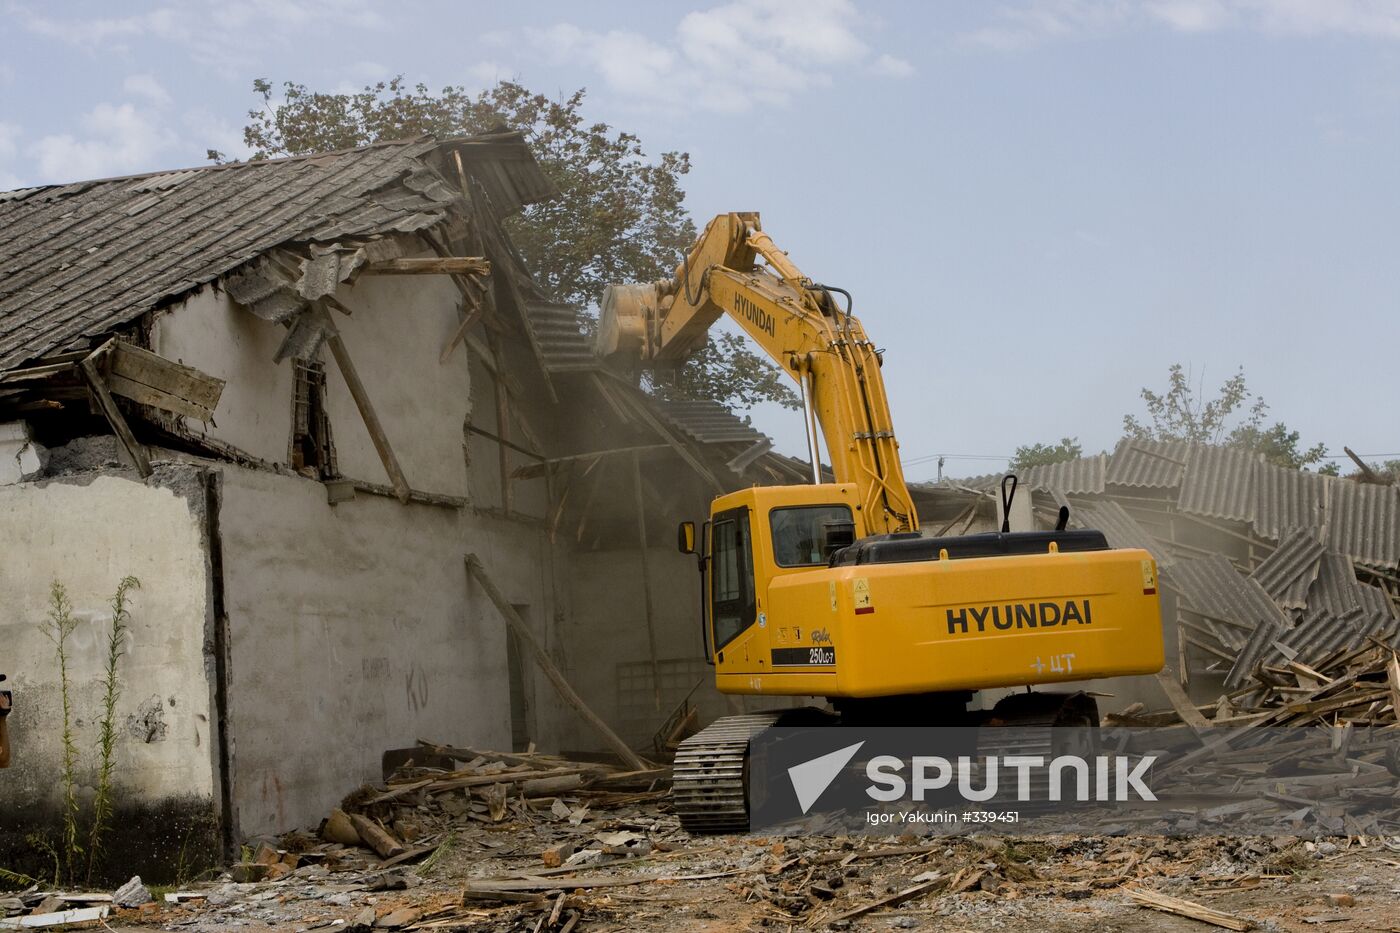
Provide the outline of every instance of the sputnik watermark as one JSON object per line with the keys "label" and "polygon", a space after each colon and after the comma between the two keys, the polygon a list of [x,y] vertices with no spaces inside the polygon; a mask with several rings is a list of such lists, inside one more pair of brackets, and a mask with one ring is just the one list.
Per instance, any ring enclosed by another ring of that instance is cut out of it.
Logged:
{"label": "sputnik watermark", "polygon": [[[1157,758],[1151,755],[1134,758],[1126,756],[1096,756],[1092,759],[1066,754],[1048,760],[1043,756],[1018,755],[973,757],[960,755],[954,762],[943,756],[915,756],[910,762],[910,779],[903,777],[904,759],[883,754],[869,759],[864,772],[871,784],[864,792],[873,800],[886,803],[908,798],[922,803],[929,792],[949,789],[956,778],[956,792],[968,802],[984,802],[997,797],[1001,787],[1000,777],[1004,769],[1016,771],[1016,801],[1044,800],[1054,802],[1158,800],[1143,778]],[[1045,795],[1032,792],[1032,771],[1045,769],[1047,778]],[[1071,795],[1065,795],[1066,774],[1071,778]]]}
{"label": "sputnik watermark", "polygon": [[[817,725],[771,727],[750,740],[747,780],[750,831],[954,834],[980,830],[1011,833],[1122,831],[1124,826],[1163,834],[1267,833],[1277,835],[1337,834],[1355,825],[1384,828],[1391,817],[1376,802],[1400,800],[1400,732],[1357,728],[1349,738],[1348,764],[1339,762],[1333,733],[1312,730],[1239,727],[1211,729],[1207,736],[1176,729],[1069,726],[906,727]],[[1371,762],[1364,793],[1358,794],[1353,758]],[[1304,797],[1326,802],[1310,808],[1297,806]]]}

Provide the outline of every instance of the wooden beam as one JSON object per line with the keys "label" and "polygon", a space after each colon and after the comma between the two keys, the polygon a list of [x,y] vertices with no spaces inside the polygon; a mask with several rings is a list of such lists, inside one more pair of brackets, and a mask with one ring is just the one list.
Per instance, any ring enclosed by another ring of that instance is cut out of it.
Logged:
{"label": "wooden beam", "polygon": [[517,478],[527,479],[540,477],[555,467],[585,461],[596,461],[604,457],[626,453],[652,453],[672,450],[669,444],[652,444],[599,450],[553,458],[541,458],[531,452],[540,462],[516,468],[512,475]]}
{"label": "wooden beam", "polygon": [[[489,431],[477,427],[468,423],[465,430],[469,433],[480,436],[509,448],[543,463],[547,462],[543,456],[537,452],[528,448],[503,438]],[[536,470],[527,477],[524,471],[534,470],[529,465],[515,469],[513,475],[525,478],[534,478],[542,473],[542,470]]]}
{"label": "wooden beam", "polygon": [[444,366],[456,348],[465,338],[468,331],[481,317],[483,312],[480,300],[473,301],[471,297],[463,297],[470,306],[466,309],[461,323],[445,345],[440,355],[439,364]]}
{"label": "wooden beam", "polygon": [[208,422],[219,400],[226,381],[208,375],[195,368],[178,363],[118,339],[113,346],[107,373],[108,386],[116,394],[125,395],[139,402],[190,416]]}
{"label": "wooden beam", "polygon": [[148,454],[145,448],[135,437],[109,390],[102,374],[97,367],[96,360],[107,353],[111,340],[79,362],[79,366],[101,411],[143,478],[150,476],[152,472]]}
{"label": "wooden beam", "polygon": [[498,460],[501,490],[501,504],[504,513],[509,516],[512,509],[512,494],[508,447],[510,426],[508,390],[499,374],[504,370],[499,339],[488,332],[488,341],[494,360],[497,373],[494,384],[498,449]]}
{"label": "wooden beam", "polygon": [[1209,723],[1191,701],[1174,674],[1165,668],[1154,675],[1170,703],[1185,724],[1189,726],[1198,736],[1203,732],[1209,730]]}
{"label": "wooden beam", "polygon": [[401,258],[380,260],[369,263],[360,274],[377,275],[434,274],[463,275],[489,275],[491,271],[491,263],[484,257],[430,257],[428,258]]}
{"label": "wooden beam", "polygon": [[315,312],[322,317],[321,323],[327,334],[326,340],[341,374],[344,379],[399,500],[406,504],[411,498],[412,490],[402,470],[345,345],[330,316],[321,305],[317,303]]}
{"label": "wooden beam", "polygon": [[640,452],[632,451],[631,462],[638,531],[638,543],[640,559],[641,581],[644,596],[643,605],[653,679],[653,688],[656,710],[661,711],[660,675],[651,587],[651,578],[647,553],[648,541],[640,459]]}
{"label": "wooden beam", "polygon": [[551,659],[532,631],[497,587],[475,554],[468,554],[465,559],[467,572],[484,590],[520,643],[528,649],[543,672],[551,682],[562,699],[593,727],[630,770],[647,770],[648,766],[577,694]]}
{"label": "wooden beam", "polygon": [[1207,907],[1198,903],[1146,889],[1140,889],[1133,886],[1125,886],[1118,889],[1141,906],[1196,920],[1204,923],[1234,931],[1246,931],[1252,929],[1254,923],[1243,918]]}
{"label": "wooden beam", "polygon": [[1365,482],[1370,483],[1378,483],[1382,482],[1372,469],[1353,451],[1348,447],[1344,446],[1344,451],[1347,455],[1357,466]]}

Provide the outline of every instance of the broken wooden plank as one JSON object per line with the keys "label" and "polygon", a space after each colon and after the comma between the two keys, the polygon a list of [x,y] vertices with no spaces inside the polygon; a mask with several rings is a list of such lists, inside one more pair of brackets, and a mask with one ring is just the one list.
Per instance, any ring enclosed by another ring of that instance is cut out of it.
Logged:
{"label": "broken wooden plank", "polygon": [[[684,875],[666,876],[643,875],[611,876],[499,878],[471,879],[465,884],[464,890],[468,895],[484,896],[498,894],[514,894],[555,890],[563,888],[570,890],[658,883],[671,883],[717,879],[743,873],[761,871],[756,867]],[[627,864],[635,864],[636,860],[628,859]]]}
{"label": "broken wooden plank", "polygon": [[1184,722],[1198,735],[1209,729],[1209,723],[1189,698],[1173,673],[1165,668],[1154,675],[1170,703]]}
{"label": "broken wooden plank", "polygon": [[466,570],[481,586],[519,640],[527,647],[562,699],[575,709],[598,733],[630,770],[639,771],[646,770],[648,766],[577,694],[554,663],[536,637],[495,584],[475,554],[468,554],[465,559]]}
{"label": "broken wooden plank", "polygon": [[395,455],[368,395],[341,337],[325,308],[318,303],[314,308],[322,319],[320,323],[326,332],[326,341],[349,390],[399,500],[405,504],[409,501],[412,491]]}
{"label": "broken wooden plank", "polygon": [[[943,884],[945,879],[934,879],[904,889],[898,892],[846,911],[833,918],[830,922],[837,922],[846,921],[878,909],[896,905],[927,892]],[[982,873],[978,872],[979,881]]]}
{"label": "broken wooden plank", "polygon": [[604,770],[604,765],[544,770],[515,772],[503,771],[481,774],[471,774],[457,778],[446,778],[433,781],[425,789],[427,793],[432,794],[465,788],[501,784],[505,785],[546,778],[554,778],[570,775],[585,774],[595,770]]}
{"label": "broken wooden plank", "polygon": [[1400,657],[1392,651],[1391,657],[1386,665],[1387,681],[1392,706],[1396,719],[1400,721]]}
{"label": "broken wooden plank", "polygon": [[425,857],[434,852],[442,846],[446,839],[408,849],[397,855],[381,861],[378,867],[384,869],[415,860],[421,857]]}
{"label": "broken wooden plank", "polygon": [[82,360],[78,364],[102,413],[132,460],[142,478],[151,476],[152,470],[146,449],[137,439],[108,389],[104,378],[95,361],[107,349],[105,345]]}
{"label": "broken wooden plank", "polygon": [[210,420],[223,391],[226,381],[208,375],[195,368],[167,359],[158,354],[118,339],[113,345],[107,373],[108,384],[113,393],[131,398],[136,401],[205,421]]}
{"label": "broken wooden plank", "polygon": [[444,365],[451,356],[456,347],[464,340],[468,331],[480,318],[483,312],[481,303],[478,302],[466,310],[461,322],[440,353],[439,364]]}
{"label": "broken wooden plank", "polygon": [[1253,923],[1240,917],[1210,908],[1194,902],[1153,891],[1126,886],[1119,889],[1142,906],[1185,917],[1216,926],[1236,931],[1245,931],[1253,928]]}
{"label": "broken wooden plank", "polygon": [[438,274],[461,275],[489,275],[491,271],[491,262],[484,257],[429,257],[427,258],[397,258],[374,261],[368,264],[360,273],[366,275],[405,275]]}

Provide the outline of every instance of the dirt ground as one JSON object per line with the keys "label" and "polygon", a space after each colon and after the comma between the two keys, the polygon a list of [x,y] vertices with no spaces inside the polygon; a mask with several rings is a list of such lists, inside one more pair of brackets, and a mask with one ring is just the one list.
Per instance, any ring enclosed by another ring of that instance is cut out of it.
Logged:
{"label": "dirt ground", "polygon": [[[1268,930],[1400,930],[1400,839],[1309,841],[1291,837],[969,837],[880,839],[816,836],[777,839],[751,836],[693,837],[683,832],[659,799],[622,807],[563,810],[488,823],[463,821],[425,861],[383,869],[365,850],[328,846],[297,835],[282,840],[300,866],[276,881],[238,884],[226,879],[190,888],[204,897],[178,906],[159,902],[141,910],[117,910],[108,921],[111,929],[226,930],[366,930],[371,917],[380,930],[578,931],[897,930],[1206,930],[1204,922],[1137,906],[1126,892],[1131,887],[1156,891],[1225,912],[1254,928]],[[561,843],[578,864],[549,867],[544,851]],[[854,915],[850,912],[913,888],[906,899]]]}

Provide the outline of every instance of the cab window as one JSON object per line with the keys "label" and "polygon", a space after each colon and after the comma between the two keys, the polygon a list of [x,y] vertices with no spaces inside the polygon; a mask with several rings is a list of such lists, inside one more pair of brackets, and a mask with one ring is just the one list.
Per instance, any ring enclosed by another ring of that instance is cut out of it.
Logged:
{"label": "cab window", "polygon": [[722,648],[755,621],[756,605],[748,509],[742,508],[720,513],[715,517],[712,535],[712,602],[715,648]]}
{"label": "cab window", "polygon": [[775,560],[779,567],[792,567],[824,565],[828,562],[824,547],[827,522],[852,522],[851,508],[844,505],[813,506],[776,508],[770,511],[770,524]]}

